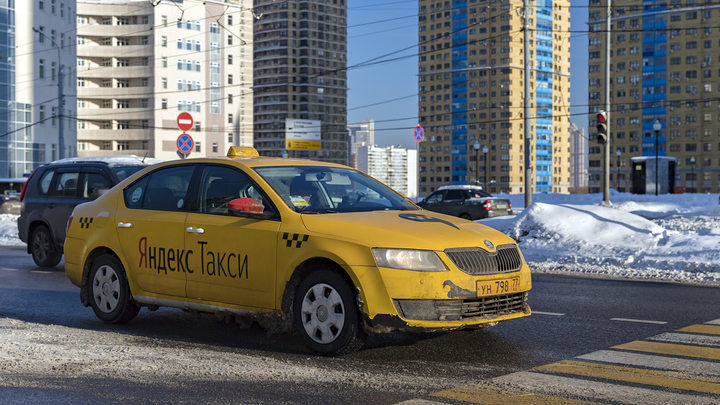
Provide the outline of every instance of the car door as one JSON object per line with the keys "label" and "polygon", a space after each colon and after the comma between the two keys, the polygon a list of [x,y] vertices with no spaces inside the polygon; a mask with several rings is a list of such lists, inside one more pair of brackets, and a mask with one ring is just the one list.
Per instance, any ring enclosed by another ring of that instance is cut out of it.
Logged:
{"label": "car door", "polygon": [[93,200],[99,196],[98,190],[109,190],[113,185],[112,181],[105,172],[97,168],[92,168],[84,167],[82,171],[82,176],[80,182],[79,193],[80,197],[87,201]]}
{"label": "car door", "polygon": [[[275,308],[275,294],[278,233],[280,226],[279,216],[267,197],[244,172],[234,167],[215,165],[206,165],[203,170],[197,199],[186,220],[185,243],[186,254],[189,260],[188,269],[188,298],[217,303],[224,303],[256,308]],[[265,205],[265,212],[271,215],[272,219],[257,219],[230,215],[228,208],[228,203],[239,198],[251,198]]]}
{"label": "car door", "polygon": [[47,201],[42,216],[48,223],[56,246],[61,251],[65,241],[67,221],[75,206],[86,201],[79,196],[77,184],[79,180],[81,168],[79,165],[75,167],[60,168],[56,171],[51,188],[50,197]]}
{"label": "car door", "polygon": [[180,297],[186,296],[187,255],[184,245],[185,231],[184,227],[187,214],[187,197],[193,174],[197,166],[188,164],[160,168],[150,173],[124,189],[122,198],[118,203],[114,223],[123,252],[128,264],[130,275],[144,292]]}
{"label": "car door", "polygon": [[464,202],[466,198],[466,194],[463,190],[457,189],[451,189],[446,192],[444,199],[439,203],[442,207],[442,212],[454,216],[458,216],[464,212],[465,212]]}

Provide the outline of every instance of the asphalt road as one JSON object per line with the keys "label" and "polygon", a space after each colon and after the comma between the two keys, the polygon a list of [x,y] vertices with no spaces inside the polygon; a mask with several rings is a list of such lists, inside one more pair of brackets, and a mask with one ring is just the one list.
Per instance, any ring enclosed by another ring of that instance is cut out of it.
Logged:
{"label": "asphalt road", "polygon": [[[667,283],[534,275],[530,300],[533,316],[505,322],[484,330],[441,333],[372,335],[361,351],[337,359],[310,356],[295,335],[267,335],[258,325],[244,331],[237,325],[223,323],[209,315],[198,320],[176,309],[144,310],[127,325],[105,325],[96,318],[91,309],[80,305],[79,292],[65,277],[62,263],[55,269],[39,271],[23,247],[0,247],[0,319],[21,321],[30,325],[57,325],[86,333],[119,332],[138,350],[187,351],[201,355],[239,356],[305,370],[298,380],[274,377],[234,378],[208,372],[200,377],[191,373],[129,373],[118,378],[107,373],[15,373],[0,341],[0,403],[36,404],[163,403],[374,403],[378,404],[415,403],[420,400],[442,403],[511,403],[507,396],[514,390],[535,393],[534,403],[542,403],[545,394],[552,395],[547,403],[558,403],[557,398],[593,400],[602,403],[624,402],[614,397],[593,397],[587,392],[587,385],[621,381],[606,369],[586,373],[566,369],[579,364],[565,362],[593,353],[608,354],[611,348],[637,341],[653,342],[680,329],[720,319],[720,288]],[[699,403],[714,403],[713,389],[720,391],[720,353],[691,357],[683,354],[678,361],[701,357],[709,366],[710,388],[663,383],[649,383],[639,377],[620,382],[630,390],[646,389],[669,396],[659,400],[671,402],[697,398]],[[709,340],[700,346],[706,351],[720,343]],[[660,353],[669,362],[679,357],[670,353]],[[536,388],[523,387],[535,379],[539,382]],[[571,388],[579,381],[584,388]],[[604,385],[592,389],[600,393]],[[634,390],[623,398],[633,398]],[[386,376],[394,381],[381,381]],[[491,401],[497,393],[499,400]]]}

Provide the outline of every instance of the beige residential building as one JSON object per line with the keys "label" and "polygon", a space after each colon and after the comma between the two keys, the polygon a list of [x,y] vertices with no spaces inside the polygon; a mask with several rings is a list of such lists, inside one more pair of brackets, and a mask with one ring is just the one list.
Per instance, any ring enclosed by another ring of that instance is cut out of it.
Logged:
{"label": "beige residential building", "polygon": [[[62,119],[64,146],[62,157],[75,156],[75,46],[75,1],[59,0],[26,0],[28,1],[0,2],[0,32],[0,142],[0,178],[21,178],[38,166],[60,158],[60,115]],[[59,110],[59,81],[61,68],[63,76],[65,107]]]}
{"label": "beige residential building", "polygon": [[[589,78],[588,101],[590,108],[589,124],[593,133],[597,123],[596,114],[605,108],[605,79],[606,65],[610,68],[610,99],[609,128],[611,143],[611,187],[627,192],[644,190],[643,181],[638,181],[637,190],[633,190],[633,169],[641,165],[633,165],[631,158],[644,157],[654,160],[655,156],[677,158],[676,166],[669,176],[670,187],[685,187],[686,192],[719,192],[720,188],[720,76],[719,42],[720,7],[716,1],[672,0],[657,2],[631,0],[618,3],[612,1],[613,11],[611,30],[611,61],[606,59],[606,0],[589,0]],[[603,167],[603,149],[591,136],[589,159],[591,192],[600,190]],[[653,128],[656,122],[661,126],[658,132]]]}
{"label": "beige residential building", "polygon": [[177,124],[178,114],[189,112],[194,120],[193,128],[188,132],[194,142],[190,157],[224,155],[230,145],[252,146],[252,4],[251,0],[206,1],[78,0],[77,36],[78,156],[133,154],[168,160],[184,156],[178,151],[177,140],[182,133]]}
{"label": "beige residential building", "polygon": [[[419,144],[419,197],[425,197],[442,185],[493,182],[488,188],[489,192],[524,193],[524,84],[523,1],[465,0],[443,1],[419,0],[419,117],[425,132],[425,140]],[[530,85],[533,182],[533,193],[567,193],[570,186],[570,132],[569,128],[570,66],[570,12],[568,0],[548,2],[533,2],[530,8]],[[488,154],[483,153],[483,147],[488,147]]]}

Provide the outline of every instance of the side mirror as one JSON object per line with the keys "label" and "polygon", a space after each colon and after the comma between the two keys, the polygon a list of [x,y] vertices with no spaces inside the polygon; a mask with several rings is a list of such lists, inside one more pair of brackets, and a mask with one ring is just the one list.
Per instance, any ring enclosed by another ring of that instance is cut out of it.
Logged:
{"label": "side mirror", "polygon": [[258,219],[267,219],[271,218],[271,214],[264,213],[264,205],[258,201],[249,197],[244,198],[240,198],[233,200],[228,203],[228,212],[232,215],[238,217],[244,217]]}

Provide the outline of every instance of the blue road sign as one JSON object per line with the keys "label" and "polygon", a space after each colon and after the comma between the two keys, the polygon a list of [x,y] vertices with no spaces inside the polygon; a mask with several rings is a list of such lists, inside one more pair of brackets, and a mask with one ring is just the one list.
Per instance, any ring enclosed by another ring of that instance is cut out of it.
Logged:
{"label": "blue road sign", "polygon": [[193,150],[194,144],[194,140],[190,135],[183,133],[177,139],[176,143],[178,151],[184,154],[189,154]]}
{"label": "blue road sign", "polygon": [[417,142],[421,142],[424,138],[424,129],[419,125],[415,127],[414,132],[414,137]]}

